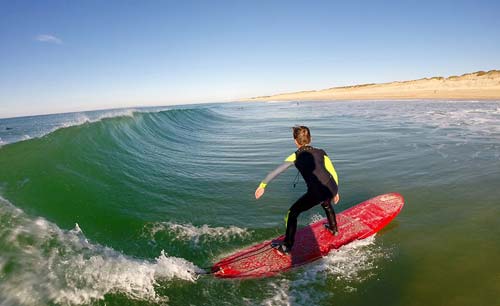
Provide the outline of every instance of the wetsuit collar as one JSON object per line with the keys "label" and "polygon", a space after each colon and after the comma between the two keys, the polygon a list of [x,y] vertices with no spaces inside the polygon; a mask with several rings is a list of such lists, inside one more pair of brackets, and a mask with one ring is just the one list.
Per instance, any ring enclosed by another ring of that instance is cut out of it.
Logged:
{"label": "wetsuit collar", "polygon": [[306,151],[314,149],[312,146],[308,145],[303,145],[305,146],[302,146],[299,148],[298,149],[296,152],[298,153],[304,151]]}

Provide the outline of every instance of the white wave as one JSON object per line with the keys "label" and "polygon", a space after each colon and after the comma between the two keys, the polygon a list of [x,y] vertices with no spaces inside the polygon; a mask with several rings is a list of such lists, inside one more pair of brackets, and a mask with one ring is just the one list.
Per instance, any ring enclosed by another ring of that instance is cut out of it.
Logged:
{"label": "white wave", "polygon": [[[49,304],[80,305],[103,299],[107,294],[118,293],[123,294],[133,299],[160,302],[166,302],[169,297],[158,295],[155,289],[160,281],[167,281],[177,279],[193,282],[201,270],[192,263],[182,258],[170,257],[163,252],[153,261],[137,259],[122,254],[110,248],[89,242],[77,223],[73,230],[67,231],[62,230],[52,223],[42,218],[32,219],[6,201],[0,198],[0,219],[9,221],[0,223],[0,244],[8,247],[0,252],[0,274],[1,278],[0,287],[1,305],[34,305]],[[2,272],[1,266],[12,266],[12,271]]]}
{"label": "white wave", "polygon": [[312,305],[317,305],[320,300],[324,295],[323,293],[317,292],[308,288],[304,288],[300,286],[297,286],[296,281],[292,281],[287,279],[283,279],[276,282],[272,282],[269,284],[269,288],[268,292],[273,295],[263,300],[260,304],[264,306],[280,306],[303,305],[307,306]]}
{"label": "white wave", "polygon": [[89,123],[92,123],[100,121],[104,119],[120,117],[133,117],[135,113],[139,113],[140,111],[133,109],[125,109],[121,110],[116,110],[104,111],[95,116],[91,116],[90,114],[86,113],[75,113],[75,117],[67,121],[63,121],[60,125],[45,133],[44,135],[49,134],[53,132],[62,128],[66,128],[74,126],[77,126]]}
{"label": "white wave", "polygon": [[86,123],[95,122],[99,120],[99,119],[92,120],[87,116],[84,114],[76,114],[78,115],[74,118],[68,121],[63,122],[52,130],[49,132],[52,132],[59,129],[74,126],[82,125]]}
{"label": "white wave", "polygon": [[[290,277],[277,280],[270,283],[268,290],[270,296],[261,303],[262,305],[273,306],[306,305],[313,305],[318,304],[325,298],[339,290],[350,292],[355,291],[358,284],[369,278],[374,276],[377,267],[376,262],[381,258],[387,258],[389,255],[382,248],[375,245],[375,235],[365,239],[355,241],[329,253],[327,256],[311,264],[305,266],[296,274]],[[331,288],[327,291],[321,289],[325,284],[327,280],[334,278],[335,288]]]}
{"label": "white wave", "polygon": [[225,227],[211,227],[207,225],[195,226],[189,223],[187,224],[179,224],[171,222],[160,222],[158,223],[154,223],[146,227],[146,231],[148,232],[150,237],[154,239],[157,234],[161,232],[165,232],[172,233],[177,240],[186,240],[190,241],[196,245],[198,245],[201,240],[221,240],[226,241],[230,239],[248,237],[251,233],[245,228],[240,228],[235,226]]}
{"label": "white wave", "polygon": [[273,295],[263,301],[261,305],[268,306],[287,306],[292,305],[293,299],[294,301],[293,295],[290,295],[290,281],[286,280],[282,280],[275,283],[270,283],[270,290]]}
{"label": "white wave", "polygon": [[447,108],[443,107],[441,111],[432,110],[420,115],[416,115],[415,118],[419,121],[437,126],[438,128],[443,129],[458,127],[477,134],[483,134],[492,135],[500,132],[500,126],[497,124],[500,119],[500,108],[490,105],[477,107],[477,106],[467,108],[463,104],[460,109],[453,105],[447,105]]}
{"label": "white wave", "polygon": [[370,271],[376,268],[375,261],[381,257],[386,256],[380,248],[374,245],[375,239],[375,235],[362,240],[358,240],[343,246],[337,250],[331,252],[317,263],[313,264],[310,269],[306,269],[303,273],[302,281],[317,279],[318,274],[324,274],[324,272],[331,277],[334,277],[338,280],[342,280],[350,282],[360,282],[371,276]]}
{"label": "white wave", "polygon": [[[497,124],[500,119],[500,112],[499,101],[429,101],[421,100],[412,102],[388,101],[382,101],[376,104],[362,103],[343,103],[337,104],[336,111],[338,115],[346,116],[359,117],[369,120],[374,120],[378,122],[384,122],[395,127],[406,126],[413,123],[437,128],[436,130],[459,129],[462,136],[464,131],[474,136],[476,135],[497,136],[500,132],[500,125]],[[327,103],[324,107],[330,107]]]}
{"label": "white wave", "polygon": [[111,110],[105,111],[97,116],[90,121],[92,122],[99,121],[107,118],[124,117],[133,117],[135,113],[144,113],[148,111],[142,111],[138,109],[131,108],[129,109]]}

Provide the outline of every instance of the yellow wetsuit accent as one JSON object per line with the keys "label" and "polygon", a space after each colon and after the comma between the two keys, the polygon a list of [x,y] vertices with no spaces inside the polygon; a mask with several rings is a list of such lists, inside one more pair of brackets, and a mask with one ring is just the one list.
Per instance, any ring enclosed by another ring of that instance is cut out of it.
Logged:
{"label": "yellow wetsuit accent", "polygon": [[259,188],[266,188],[267,184],[263,182],[261,182],[259,186]]}
{"label": "yellow wetsuit accent", "polygon": [[335,181],[338,187],[339,184],[338,177],[338,176],[334,167],[331,161],[327,155],[325,155],[324,158],[324,163],[325,167],[330,174],[331,174]]}
{"label": "yellow wetsuit accent", "polygon": [[285,159],[285,162],[295,162],[296,158],[296,154],[294,153],[293,153]]}

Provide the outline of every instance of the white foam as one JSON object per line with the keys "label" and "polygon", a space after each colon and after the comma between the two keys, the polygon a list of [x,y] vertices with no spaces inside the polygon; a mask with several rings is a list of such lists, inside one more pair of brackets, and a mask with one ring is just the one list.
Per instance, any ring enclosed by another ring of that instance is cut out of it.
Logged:
{"label": "white foam", "polygon": [[207,225],[195,226],[189,223],[187,224],[179,224],[171,222],[161,222],[157,223],[154,223],[145,229],[149,233],[150,237],[154,239],[158,232],[167,232],[173,234],[175,239],[179,240],[190,241],[195,245],[199,245],[200,241],[213,240],[218,240],[225,241],[236,238],[244,238],[249,236],[250,232],[245,228],[240,228],[235,226],[225,227],[211,227]]}
{"label": "white foam", "polygon": [[137,109],[132,108],[130,109],[112,110],[106,111],[90,121],[93,122],[108,118],[121,117],[134,117],[135,112],[136,113],[142,113],[145,111],[141,111]]}
{"label": "white foam", "polygon": [[376,268],[375,263],[375,259],[385,256],[381,249],[374,246],[375,236],[372,236],[362,240],[357,240],[342,247],[335,251],[331,252],[317,263],[312,265],[311,269],[305,269],[303,279],[316,279],[318,273],[326,272],[330,276],[332,276],[339,280],[359,282],[372,275],[368,272]]}
{"label": "white foam", "polygon": [[[369,278],[375,276],[377,267],[376,262],[381,258],[386,258],[390,255],[375,244],[375,235],[363,240],[358,240],[344,246],[336,250],[331,252],[325,257],[311,264],[304,266],[297,274],[271,282],[267,291],[268,291],[270,296],[263,301],[262,305],[284,306],[293,305],[313,305],[317,304],[328,295],[335,294],[335,290],[340,290],[350,292],[356,291],[358,284]],[[321,289],[320,287],[324,286],[327,280],[334,278],[335,287],[327,291]]]}
{"label": "white foam", "polygon": [[286,280],[281,280],[275,283],[270,283],[270,287],[269,290],[273,295],[263,301],[261,305],[270,306],[287,306],[292,305],[293,300],[293,296],[289,294],[290,288],[290,281]]}
{"label": "white foam", "polygon": [[452,129],[457,128],[473,135],[478,135],[497,136],[500,131],[500,125],[497,124],[500,119],[500,112],[499,101],[419,101],[402,103],[398,101],[384,101],[380,103],[368,105],[368,102],[357,104],[353,103],[339,104],[336,110],[339,115],[347,115],[355,117],[359,117],[370,120],[383,121],[389,124],[392,122],[397,127],[403,124],[414,123],[434,127],[438,130],[445,129]]}
{"label": "white foam", "polygon": [[481,107],[463,108],[453,108],[449,105],[450,109],[443,108],[443,111],[429,111],[422,115],[414,116],[417,120],[422,122],[436,125],[438,128],[443,129],[459,127],[475,134],[481,134],[492,135],[500,132],[500,126],[497,124],[500,119],[500,114],[498,106],[494,108],[488,107]]}
{"label": "white foam", "polygon": [[89,115],[85,113],[77,113],[75,117],[68,121],[63,122],[58,126],[38,137],[44,136],[62,128],[66,128],[74,126],[77,126],[89,123],[92,123],[100,121],[104,119],[119,117],[133,117],[135,113],[140,113],[140,111],[133,109],[124,109],[122,110],[115,110],[105,111],[94,117]]}
{"label": "white foam", "polygon": [[315,292],[311,295],[310,293],[312,292],[311,288],[304,288],[297,285],[296,281],[292,281],[287,279],[283,279],[276,282],[270,283],[268,292],[273,296],[271,296],[262,301],[261,305],[272,306],[280,306],[303,305],[317,305],[321,298],[325,295],[320,292]]}
{"label": "white foam", "polygon": [[51,303],[77,305],[90,303],[104,298],[106,294],[115,293],[123,294],[133,299],[164,303],[169,297],[158,295],[155,289],[159,281],[169,281],[173,279],[180,279],[191,282],[195,281],[201,269],[185,259],[172,257],[163,252],[153,261],[133,258],[107,247],[89,242],[78,225],[70,231],[61,230],[54,224],[42,218],[32,219],[6,201],[0,198],[0,217],[10,222],[0,224],[0,244],[8,246],[8,250],[3,250],[0,268],[8,264],[13,267],[13,271],[3,274],[0,286],[0,294],[3,300],[1,305],[39,305],[45,303]]}
{"label": "white foam", "polygon": [[55,128],[50,132],[52,132],[61,128],[66,128],[68,127],[82,125],[86,123],[95,122],[101,119],[98,118],[94,120],[92,120],[84,114],[78,114],[76,117],[69,121],[64,122],[59,126]]}

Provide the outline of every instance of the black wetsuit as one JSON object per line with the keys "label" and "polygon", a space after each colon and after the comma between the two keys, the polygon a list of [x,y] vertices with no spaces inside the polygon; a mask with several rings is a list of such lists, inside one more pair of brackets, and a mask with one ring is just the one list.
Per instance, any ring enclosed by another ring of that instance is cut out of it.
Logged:
{"label": "black wetsuit", "polygon": [[291,206],[285,219],[286,227],[285,245],[291,249],[294,243],[294,239],[297,226],[297,219],[299,214],[321,203],[322,206],[325,211],[329,224],[330,230],[337,231],[335,214],[330,201],[338,194],[338,178],[333,165],[324,150],[314,148],[310,146],[303,146],[287,158],[284,163],[268,175],[261,184],[260,186],[265,188],[269,182],[282,172],[294,164],[301,174],[307,186],[307,192],[302,196]]}

